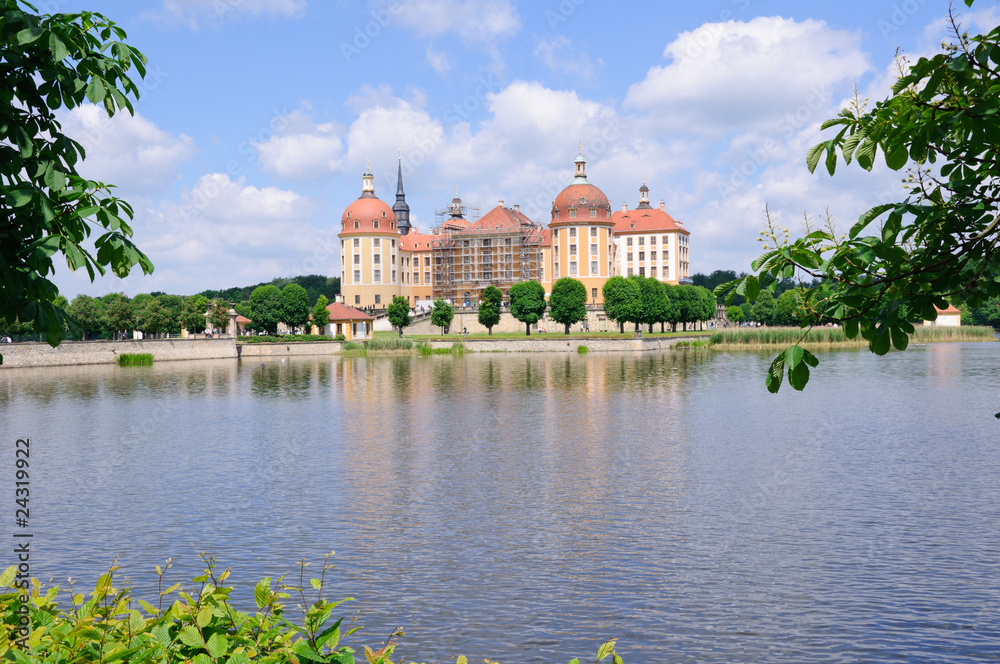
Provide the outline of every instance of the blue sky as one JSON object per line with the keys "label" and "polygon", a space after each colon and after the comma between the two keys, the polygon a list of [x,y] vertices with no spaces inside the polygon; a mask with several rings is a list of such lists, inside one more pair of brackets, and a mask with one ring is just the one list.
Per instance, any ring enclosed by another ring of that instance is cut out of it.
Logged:
{"label": "blue sky", "polygon": [[[691,272],[747,268],[761,247],[755,242],[765,202],[794,232],[804,209],[815,218],[827,208],[846,227],[869,206],[900,196],[900,175],[879,166],[871,175],[851,166],[834,176],[807,173],[804,152],[823,137],[818,126],[851,98],[855,85],[871,101],[884,97],[892,82],[897,47],[910,59],[935,53],[946,34],[944,0],[805,2],[722,0],[699,2],[639,2],[475,0],[378,0],[371,2],[300,0],[163,0],[159,2],[41,0],[41,11],[99,10],[127,30],[130,43],[149,56],[149,71],[135,117],[103,118],[94,106],[59,113],[65,129],[88,148],[83,174],[115,184],[136,209],[135,239],[157,266],[153,275],[89,280],[61,266],[56,281],[64,295],[162,291],[185,294],[308,273],[339,275],[336,247],[339,215],[360,193],[362,173],[369,158],[380,198],[393,201],[397,156],[402,156],[411,219],[425,232],[435,224],[434,212],[458,193],[485,212],[502,199],[545,225],[551,200],[572,178],[573,160],[582,141],[591,182],[603,189],[615,207],[635,207],[644,176],[654,204],[659,201],[691,231]],[[965,29],[989,29],[1000,19],[996,2],[979,1],[971,12],[957,2]]]}

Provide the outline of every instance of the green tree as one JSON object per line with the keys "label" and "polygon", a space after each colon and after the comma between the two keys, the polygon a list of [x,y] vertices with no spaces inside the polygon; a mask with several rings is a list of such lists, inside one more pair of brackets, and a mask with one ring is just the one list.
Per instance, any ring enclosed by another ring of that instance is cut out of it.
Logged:
{"label": "green tree", "polygon": [[585,319],[587,314],[586,304],[587,300],[587,289],[581,281],[570,277],[563,277],[553,284],[549,300],[549,307],[550,317],[556,322],[564,325],[566,335],[570,335],[570,326]]}
{"label": "green tree", "polygon": [[216,298],[211,301],[208,313],[208,321],[214,330],[219,331],[226,331],[232,323],[232,318],[229,313],[229,304],[221,298]]}
{"label": "green tree", "polygon": [[431,312],[431,324],[438,327],[442,328],[442,334],[447,334],[450,325],[454,317],[455,313],[454,307],[442,298],[439,298],[434,301]]}
{"label": "green tree", "polygon": [[189,333],[201,333],[206,327],[206,312],[208,305],[208,299],[202,295],[197,295],[186,298],[181,316],[181,323],[184,329]]}
{"label": "green tree", "polygon": [[181,327],[180,321],[184,303],[184,299],[180,296],[176,295],[160,294],[155,297],[168,313],[170,317],[170,323],[164,331],[174,335],[179,335]]}
{"label": "green tree", "polygon": [[133,307],[137,320],[136,327],[145,334],[156,335],[168,329],[170,324],[170,312],[162,306],[157,298],[150,296],[137,302],[133,299]]}
{"label": "green tree", "polygon": [[103,327],[102,316],[102,301],[82,294],[76,296],[70,304],[67,311],[80,327],[79,338],[85,340],[91,335],[100,331]]}
{"label": "green tree", "polygon": [[114,334],[136,329],[136,317],[132,301],[123,293],[113,293],[102,297],[102,303],[103,329],[107,332],[110,338],[115,338]]}
{"label": "green tree", "polygon": [[319,334],[324,334],[326,326],[329,322],[330,311],[327,309],[329,302],[325,295],[319,295],[315,305],[312,310],[312,324],[316,326]]}
{"label": "green tree", "polygon": [[284,301],[281,290],[275,285],[258,286],[250,295],[251,314],[250,318],[255,326],[272,334],[276,332],[278,323],[282,320],[284,309]]}
{"label": "green tree", "polygon": [[[761,288],[772,289],[776,280],[805,274],[821,281],[802,292],[803,323],[807,327],[825,320],[841,321],[848,337],[862,336],[873,353],[884,356],[892,347],[905,351],[914,328],[911,321],[933,320],[949,301],[974,308],[1000,294],[1000,219],[998,215],[1000,163],[1000,71],[994,62],[1000,49],[1000,27],[986,34],[967,36],[952,19],[953,41],[935,55],[901,67],[902,74],[887,98],[868,108],[858,99],[821,127],[836,133],[807,151],[806,162],[811,172],[822,162],[832,177],[840,160],[872,171],[880,155],[890,170],[910,169],[905,199],[867,209],[846,233],[838,232],[830,214],[824,215],[821,227],[808,221],[803,236],[788,237],[766,209],[766,252],[753,262],[755,274],[719,288],[755,299]],[[803,389],[819,360],[796,344],[776,356],[765,379],[769,391],[778,391],[786,372],[793,389]]]}
{"label": "green tree", "polygon": [[642,276],[628,277],[639,286],[640,294],[640,310],[636,324],[637,328],[639,324],[647,325],[651,334],[654,324],[666,321],[671,304],[661,282],[656,279]]}
{"label": "green tree", "polygon": [[697,286],[691,286],[695,289],[696,296],[694,316],[695,322],[706,322],[711,320],[716,317],[718,311],[716,298],[712,292],[705,288]]}
{"label": "green tree", "polygon": [[390,324],[397,329],[400,337],[402,337],[404,329],[413,323],[410,314],[410,307],[406,297],[396,295],[392,300],[387,309],[387,314]]}
{"label": "green tree", "polygon": [[773,325],[784,326],[793,326],[797,324],[799,319],[799,313],[798,315],[800,291],[796,289],[783,292],[776,300],[772,319]]}
{"label": "green tree", "polygon": [[309,321],[311,312],[309,305],[309,299],[305,288],[295,283],[290,283],[281,290],[282,300],[282,309],[281,322],[290,327],[292,332],[306,325]]}
{"label": "green tree", "polygon": [[488,329],[488,335],[492,336],[492,328],[500,322],[501,314],[503,295],[500,289],[491,285],[484,289],[483,294],[478,313],[478,322]]}
{"label": "green tree", "polygon": [[773,296],[770,291],[763,291],[754,299],[750,314],[750,320],[765,325],[771,325],[773,320],[775,308],[775,301]]}
{"label": "green tree", "polygon": [[641,307],[641,291],[637,283],[621,276],[613,276],[607,280],[602,288],[605,315],[610,319],[616,321],[619,325],[620,332],[624,333],[624,323],[629,322],[637,322]]}
{"label": "green tree", "polygon": [[[83,147],[63,133],[55,111],[60,108],[73,108],[89,101],[100,106],[110,116],[123,109],[133,113],[130,97],[137,99],[140,93],[131,72],[144,76],[146,57],[123,41],[127,34],[101,14],[87,12],[38,16],[34,7],[19,0],[1,0],[0,39],[3,50],[0,59],[0,220],[0,274],[4,274],[4,285],[0,292],[0,319],[29,321],[51,346],[58,346],[67,329],[75,335],[76,323],[53,301],[59,292],[50,279],[55,270],[54,255],[61,252],[71,270],[85,268],[92,281],[109,266],[116,275],[125,278],[136,264],[148,275],[154,268],[149,259],[131,242],[133,209],[124,201],[113,196],[111,186],[79,177],[76,167],[85,155]],[[96,255],[83,245],[95,228],[100,231],[93,243]]]}
{"label": "green tree", "polygon": [[738,325],[746,319],[742,307],[735,305],[731,305],[726,308],[726,316],[729,321]]}
{"label": "green tree", "polygon": [[531,280],[512,285],[509,290],[508,295],[510,301],[511,315],[517,320],[526,324],[526,336],[530,336],[530,326],[538,322],[544,314],[546,310],[545,294],[544,287],[536,281]]}

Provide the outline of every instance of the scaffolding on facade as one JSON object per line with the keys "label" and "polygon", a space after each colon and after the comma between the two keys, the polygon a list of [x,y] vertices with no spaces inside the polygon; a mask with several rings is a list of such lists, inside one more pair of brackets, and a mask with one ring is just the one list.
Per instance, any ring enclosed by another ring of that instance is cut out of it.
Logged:
{"label": "scaffolding on facade", "polygon": [[542,281],[542,256],[543,228],[534,224],[524,224],[517,227],[505,226],[490,229],[472,228],[444,235],[432,241],[432,263],[434,271],[433,297],[446,299],[456,306],[477,306],[485,289],[493,285],[503,291],[505,302],[510,285],[529,280]]}

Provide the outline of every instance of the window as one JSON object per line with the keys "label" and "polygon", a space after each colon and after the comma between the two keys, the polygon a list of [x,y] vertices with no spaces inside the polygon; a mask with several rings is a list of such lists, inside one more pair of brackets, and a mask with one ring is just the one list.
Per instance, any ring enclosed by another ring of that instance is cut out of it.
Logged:
{"label": "window", "polygon": [[[359,295],[355,295],[355,304],[360,306],[361,302],[361,296]],[[338,324],[338,331],[339,329],[341,324]]]}
{"label": "window", "polygon": [[360,246],[360,239],[358,238],[354,238],[353,242],[353,246],[356,248],[359,248]]}
{"label": "window", "polygon": [[396,270],[392,270],[391,275],[391,279],[392,283],[395,283],[397,278],[397,274]]}
{"label": "window", "polygon": [[591,208],[590,211],[590,217],[592,218],[596,218],[597,216],[597,209],[595,208]]}
{"label": "window", "polygon": [[571,261],[570,264],[570,276],[576,276],[577,274],[577,262],[575,261]]}
{"label": "window", "polygon": [[668,261],[669,259],[669,252],[667,251],[663,251],[662,254],[662,258],[664,261]]}
{"label": "window", "polygon": [[374,257],[374,263],[375,265],[379,265],[381,256],[380,254],[375,254]]}
{"label": "window", "polygon": [[378,220],[374,220],[373,225],[374,225],[374,229],[379,229],[379,222]]}
{"label": "window", "polygon": [[[570,210],[569,208],[569,217],[571,218],[575,218],[576,216],[576,210],[575,208],[571,208]],[[574,230],[576,229],[572,229],[570,230]]]}
{"label": "window", "polygon": [[373,297],[375,297],[375,301],[374,299],[375,304],[381,304],[381,298],[380,294],[377,294]]}
{"label": "window", "polygon": [[650,275],[653,279],[657,277],[657,269],[654,265],[654,267],[651,267]]}
{"label": "window", "polygon": [[469,264],[471,260],[471,257],[469,256],[464,256],[463,259],[463,263],[465,264]]}
{"label": "window", "polygon": [[626,237],[626,245],[628,246],[632,246],[633,244],[633,239],[632,237],[628,237],[627,239]]}
{"label": "window", "polygon": [[577,253],[577,245],[575,244],[571,244],[570,247],[570,255],[574,257]]}
{"label": "window", "polygon": [[391,262],[394,266],[396,263],[396,256],[397,255],[393,254],[391,256]]}
{"label": "window", "polygon": [[662,243],[665,245],[668,244],[669,238],[668,240],[669,236],[667,235],[663,235],[661,239],[662,239]]}
{"label": "window", "polygon": [[598,290],[596,287],[591,289],[592,291],[592,299],[596,300],[596,299],[598,295]]}
{"label": "window", "polygon": [[627,261],[630,262],[633,260],[633,254],[632,252],[628,252],[627,255]]}
{"label": "window", "polygon": [[361,271],[356,269],[355,271],[354,269],[354,283],[360,283],[361,279]]}
{"label": "window", "polygon": [[650,239],[650,245],[655,245],[657,244],[657,240],[655,236],[651,236]]}
{"label": "window", "polygon": [[465,272],[464,275],[464,280],[468,281],[471,280],[471,273],[469,272]]}
{"label": "window", "polygon": [[425,257],[425,259],[424,263],[425,267],[429,267],[430,265],[430,257]]}
{"label": "window", "polygon": [[598,272],[598,263],[595,259],[594,261],[591,261],[590,274],[596,276]]}
{"label": "window", "polygon": [[652,251],[651,250],[650,255],[651,260],[656,261],[657,259],[657,253],[656,251]]}
{"label": "window", "polygon": [[642,236],[641,235],[638,239],[638,245],[643,247],[645,238]]}
{"label": "window", "polygon": [[394,249],[395,249],[396,245],[396,241],[397,240],[393,239],[391,241],[391,248]]}
{"label": "window", "polygon": [[643,267],[639,267],[639,276],[645,276],[645,268]]}
{"label": "window", "polygon": [[598,246],[595,244],[591,244],[590,247],[590,252],[592,256],[596,256],[598,253]]}
{"label": "window", "polygon": [[576,227],[571,227],[569,230],[569,237],[576,237],[577,233],[575,232],[577,231]]}
{"label": "window", "polygon": [[382,218],[386,218],[387,214],[383,209],[382,214],[381,212]]}
{"label": "window", "polygon": [[638,254],[639,261],[644,261],[645,259],[645,252],[643,251],[639,251]]}
{"label": "window", "polygon": [[470,245],[470,241],[468,240],[464,240],[463,242],[463,246],[465,247],[469,247]]}
{"label": "window", "polygon": [[505,246],[511,246],[511,238],[507,237],[509,238],[505,238],[505,243],[504,241]]}
{"label": "window", "polygon": [[354,254],[353,259],[353,264],[356,265],[360,265],[361,259],[360,261],[361,257],[360,254]]}
{"label": "window", "polygon": [[511,280],[512,278],[512,271],[508,271],[505,271],[505,277],[507,280]]}
{"label": "window", "polygon": [[351,218],[352,212],[350,211],[348,211],[346,215],[348,217],[346,218]]}
{"label": "window", "polygon": [[359,228],[359,223],[360,222],[356,221],[354,223],[354,228],[357,229]]}
{"label": "window", "polygon": [[425,277],[424,275],[425,283],[425,284],[430,282],[431,277],[431,273],[428,271],[429,272],[425,272]]}
{"label": "window", "polygon": [[554,220],[559,218],[559,210],[557,209],[553,211],[553,218]]}
{"label": "window", "polygon": [[629,277],[633,276],[633,268],[628,268],[627,271],[627,276]]}
{"label": "window", "polygon": [[590,230],[590,236],[593,237],[597,237],[598,233],[597,232],[598,229],[595,227],[591,227]]}
{"label": "window", "polygon": [[554,262],[554,278],[559,278],[560,276],[560,266],[558,262]]}
{"label": "window", "polygon": [[373,246],[376,247],[380,247],[380,238],[374,238],[373,241]]}
{"label": "window", "polygon": [[374,270],[374,274],[373,278],[374,282],[379,283],[381,282],[381,271],[379,270]]}

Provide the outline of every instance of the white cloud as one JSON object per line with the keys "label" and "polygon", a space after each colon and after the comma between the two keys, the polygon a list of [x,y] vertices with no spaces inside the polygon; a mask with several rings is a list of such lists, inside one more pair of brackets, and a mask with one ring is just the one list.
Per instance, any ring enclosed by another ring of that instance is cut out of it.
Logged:
{"label": "white cloud", "polygon": [[78,169],[82,176],[116,185],[126,198],[131,194],[149,195],[167,190],[178,178],[177,168],[180,164],[192,158],[197,150],[192,139],[182,134],[172,134],[161,129],[138,113],[133,116],[124,111],[109,119],[103,108],[90,104],[85,104],[68,111],[61,111],[58,116],[65,133],[82,144],[88,156]]}
{"label": "white cloud", "polygon": [[599,59],[596,64],[591,60],[585,48],[573,45],[572,41],[564,35],[555,35],[550,38],[538,40],[534,54],[546,67],[557,73],[573,76],[585,81],[589,80],[593,75],[597,67],[604,63]]}
{"label": "white cloud", "polygon": [[429,45],[426,52],[426,58],[431,67],[440,74],[445,74],[452,68],[453,64],[448,56],[445,52],[434,50],[432,45]]}
{"label": "white cloud", "polygon": [[510,0],[408,0],[399,7],[398,18],[402,25],[413,29],[422,36],[436,37],[453,32],[468,46],[475,45],[485,46],[487,50],[497,41],[511,37],[519,31],[521,23],[516,9]]}
{"label": "white cloud", "polygon": [[261,170],[280,179],[294,181],[321,179],[341,170],[343,156],[342,127],[335,122],[315,124],[300,110],[276,119],[276,130],[266,142],[252,142],[252,147],[256,150]]}
{"label": "white cloud", "polygon": [[197,29],[204,23],[215,24],[242,16],[258,17],[263,16],[280,16],[298,18],[304,15],[307,5],[307,0],[162,0],[162,9],[146,12],[146,16],[154,20],[171,20],[180,22],[192,29]]}
{"label": "white cloud", "polygon": [[680,35],[663,51],[670,64],[651,68],[643,81],[630,86],[624,103],[625,107],[663,118],[665,123],[692,131],[724,131],[773,124],[782,112],[815,103],[828,104],[835,86],[854,81],[870,69],[868,58],[860,49],[860,34],[830,27],[821,21],[807,20],[801,22],[777,17],[760,17],[747,22],[710,23]]}

